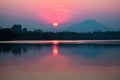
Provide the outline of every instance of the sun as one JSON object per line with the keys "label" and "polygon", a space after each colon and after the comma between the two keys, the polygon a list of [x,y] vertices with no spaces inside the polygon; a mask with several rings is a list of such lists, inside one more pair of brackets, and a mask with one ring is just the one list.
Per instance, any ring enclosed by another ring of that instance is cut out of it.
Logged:
{"label": "sun", "polygon": [[59,24],[56,22],[54,23],[53,24],[54,27],[58,27]]}

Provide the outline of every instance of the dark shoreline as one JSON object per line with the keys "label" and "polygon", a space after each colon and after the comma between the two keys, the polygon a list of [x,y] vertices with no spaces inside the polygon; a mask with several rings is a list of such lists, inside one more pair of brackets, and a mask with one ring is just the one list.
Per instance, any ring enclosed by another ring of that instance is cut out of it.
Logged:
{"label": "dark shoreline", "polygon": [[74,32],[65,31],[59,32],[43,32],[42,30],[30,31],[29,31],[26,29],[21,30],[21,27],[20,29],[18,28],[13,29],[11,28],[2,28],[4,29],[0,29],[0,41],[4,41],[19,40],[120,40],[120,31],[101,31],[85,32],[80,32],[82,33]]}

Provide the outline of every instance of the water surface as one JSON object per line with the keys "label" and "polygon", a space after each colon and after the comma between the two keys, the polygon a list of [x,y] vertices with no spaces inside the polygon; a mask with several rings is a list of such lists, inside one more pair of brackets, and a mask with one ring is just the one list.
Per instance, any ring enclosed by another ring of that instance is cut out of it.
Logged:
{"label": "water surface", "polygon": [[0,42],[0,80],[120,80],[120,41],[114,40],[108,40],[110,41],[103,40],[95,41],[97,40],[88,41],[90,40],[68,41],[60,41],[54,40],[56,41],[6,41]]}

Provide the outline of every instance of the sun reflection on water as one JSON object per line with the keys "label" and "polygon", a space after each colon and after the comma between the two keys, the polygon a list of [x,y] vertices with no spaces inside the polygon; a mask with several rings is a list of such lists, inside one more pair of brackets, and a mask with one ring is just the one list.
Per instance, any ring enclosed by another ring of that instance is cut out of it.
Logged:
{"label": "sun reflection on water", "polygon": [[56,41],[53,41],[53,55],[56,56],[58,55],[58,41],[54,40]]}
{"label": "sun reflection on water", "polygon": [[58,55],[58,46],[57,45],[53,45],[53,55],[56,56]]}

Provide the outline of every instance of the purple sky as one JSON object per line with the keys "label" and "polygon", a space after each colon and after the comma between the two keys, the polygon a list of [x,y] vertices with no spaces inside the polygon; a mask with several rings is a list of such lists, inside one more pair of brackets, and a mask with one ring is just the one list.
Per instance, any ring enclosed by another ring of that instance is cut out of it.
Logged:
{"label": "purple sky", "polygon": [[32,29],[35,28],[48,29],[52,28],[52,24],[54,23],[58,23],[59,24],[59,28],[66,28],[63,26],[68,26],[75,23],[85,21],[83,20],[91,19],[95,20],[101,23],[110,27],[119,28],[120,30],[120,9],[119,11],[120,5],[120,0],[0,0],[0,26],[5,27],[10,27],[15,24],[21,24],[25,27]]}

